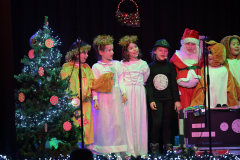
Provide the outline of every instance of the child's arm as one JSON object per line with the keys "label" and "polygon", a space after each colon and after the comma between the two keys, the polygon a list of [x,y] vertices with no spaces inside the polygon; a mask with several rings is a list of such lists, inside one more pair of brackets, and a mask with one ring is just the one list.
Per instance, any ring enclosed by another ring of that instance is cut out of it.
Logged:
{"label": "child's arm", "polygon": [[[146,87],[147,97],[150,103],[150,106],[152,110],[157,110],[155,102],[153,96],[153,80],[151,74],[151,73],[150,74],[146,82],[146,86],[144,87]],[[149,67],[150,73],[151,71],[151,67],[150,69]]]}
{"label": "child's arm", "polygon": [[145,61],[142,68],[143,72],[143,78],[144,84],[146,82],[149,76],[150,72],[150,70],[148,65]]}
{"label": "child's arm", "polygon": [[180,98],[179,94],[178,85],[176,81],[176,78],[177,74],[175,68],[172,63],[170,63],[171,73],[170,84],[171,82],[171,88],[173,95],[173,99],[175,103],[175,107],[174,107],[176,111],[178,111],[182,109],[181,103],[180,102]]}
{"label": "child's arm", "polygon": [[203,105],[204,103],[204,90],[207,88],[203,86],[204,84],[204,66],[201,70],[201,78],[194,90],[194,92],[193,92],[190,106],[192,106]]}
{"label": "child's arm", "polygon": [[229,107],[233,106],[237,106],[238,104],[238,103],[237,87],[239,87],[234,83],[234,79],[229,69],[227,69],[228,73],[228,77],[227,92],[227,97],[228,105]]}
{"label": "child's arm", "polygon": [[233,81],[235,85],[237,95],[239,102],[240,100],[240,86],[238,82],[234,76],[231,77],[233,77]]}
{"label": "child's arm", "polygon": [[[98,110],[99,110],[98,99],[97,94],[98,96],[98,92],[92,90],[93,99],[94,103],[94,108]],[[92,70],[93,74],[95,79],[99,77],[99,74],[98,69],[96,65],[93,65]]]}
{"label": "child's arm", "polygon": [[119,63],[121,62],[115,62],[117,63],[116,67],[116,71],[118,71],[117,76],[118,76],[119,84],[121,90],[122,96],[122,101],[123,103],[127,101],[126,91],[124,79],[123,68],[121,64]]}
{"label": "child's arm", "polygon": [[[235,83],[236,94],[237,92],[238,101],[240,101],[240,85],[234,76],[232,74],[234,85]],[[230,72],[229,68],[229,64],[227,60],[227,58],[224,63],[224,65],[227,69],[229,73]]]}
{"label": "child's arm", "polygon": [[62,68],[61,72],[60,73],[61,78],[64,79],[68,77],[71,73],[70,74],[71,71],[69,69],[69,64],[67,63],[65,63]]}

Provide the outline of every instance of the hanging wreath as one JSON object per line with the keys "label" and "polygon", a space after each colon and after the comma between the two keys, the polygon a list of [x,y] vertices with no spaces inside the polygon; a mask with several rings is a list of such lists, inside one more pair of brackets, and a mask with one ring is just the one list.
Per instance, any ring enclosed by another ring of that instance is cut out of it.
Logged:
{"label": "hanging wreath", "polygon": [[122,0],[118,5],[116,13],[117,20],[123,25],[136,27],[140,27],[140,17],[138,11],[138,6],[134,0],[129,0],[131,1],[135,4],[136,8],[137,11],[134,13],[129,13],[131,14],[125,13],[120,11],[119,8],[122,2],[126,1],[124,0]]}

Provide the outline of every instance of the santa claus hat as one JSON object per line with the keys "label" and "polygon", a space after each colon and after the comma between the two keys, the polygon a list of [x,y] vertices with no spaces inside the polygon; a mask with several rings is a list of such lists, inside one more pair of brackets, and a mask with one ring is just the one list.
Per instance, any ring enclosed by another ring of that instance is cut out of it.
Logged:
{"label": "santa claus hat", "polygon": [[199,35],[198,31],[194,30],[189,30],[191,29],[186,28],[183,34],[183,37],[181,39],[181,44],[191,42],[198,44],[199,44]]}

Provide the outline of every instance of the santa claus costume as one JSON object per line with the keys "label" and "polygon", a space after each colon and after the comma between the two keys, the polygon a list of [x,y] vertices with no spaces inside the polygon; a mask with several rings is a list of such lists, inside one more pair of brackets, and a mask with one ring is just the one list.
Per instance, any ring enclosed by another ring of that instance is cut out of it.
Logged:
{"label": "santa claus costume", "polygon": [[183,36],[181,39],[181,46],[180,50],[181,51],[177,50],[176,51],[170,60],[170,62],[174,64],[177,72],[177,78],[176,78],[178,85],[180,98],[182,106],[183,109],[189,106],[190,106],[192,95],[195,88],[201,78],[201,72],[200,70],[203,65],[203,60],[201,55],[201,51],[199,45],[199,36],[198,31],[192,30],[191,30],[187,28],[184,32]]}

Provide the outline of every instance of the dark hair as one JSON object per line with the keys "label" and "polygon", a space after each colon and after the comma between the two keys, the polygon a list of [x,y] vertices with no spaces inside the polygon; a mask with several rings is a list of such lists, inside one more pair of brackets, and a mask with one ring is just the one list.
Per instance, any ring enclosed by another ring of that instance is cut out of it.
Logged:
{"label": "dark hair", "polygon": [[166,47],[160,46],[154,46],[154,47],[150,53],[151,53],[151,56],[152,60],[156,60],[156,54],[154,53],[157,49],[159,47],[167,48],[168,50],[168,54],[167,61],[169,58],[170,49]]}
{"label": "dark hair", "polygon": [[[130,43],[126,46],[124,47],[122,47],[122,56],[123,62],[129,62],[130,58],[127,53],[128,53],[128,47]],[[139,53],[137,59],[140,59],[142,56],[141,51],[139,48]],[[130,42],[136,44],[138,47],[138,42],[136,41],[134,42]]]}
{"label": "dark hair", "polygon": [[233,39],[237,39],[239,43],[240,43],[239,39],[236,37],[231,37],[229,40],[229,47],[230,45],[230,44]]}
{"label": "dark hair", "polygon": [[[77,42],[74,42],[69,49],[69,51],[70,51],[74,50],[78,48],[78,46]],[[87,45],[88,44],[84,41],[82,41],[81,44],[81,46]],[[74,55],[72,58],[72,60],[76,60],[76,56]]]}
{"label": "dark hair", "polygon": [[84,149],[78,148],[80,149],[77,149],[71,152],[70,155],[70,160],[93,160],[93,153],[88,149]]}

